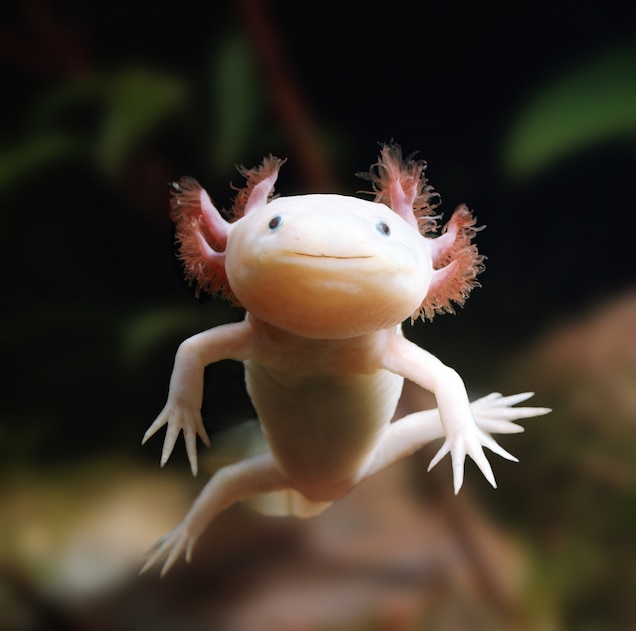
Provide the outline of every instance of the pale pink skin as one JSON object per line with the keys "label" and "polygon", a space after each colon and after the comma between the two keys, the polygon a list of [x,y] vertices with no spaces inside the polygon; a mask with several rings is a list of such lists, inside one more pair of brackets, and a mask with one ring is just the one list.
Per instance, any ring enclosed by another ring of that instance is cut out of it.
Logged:
{"label": "pale pink skin", "polygon": [[[182,522],[152,549],[144,570],[165,558],[164,574],[183,552],[189,560],[195,542],[211,520],[229,505],[255,495],[283,489],[301,495],[302,516],[314,514],[351,491],[362,480],[418,450],[432,439],[446,438],[430,468],[447,453],[451,454],[455,493],[461,489],[465,456],[471,456],[493,487],[496,483],[483,446],[507,459],[517,460],[495,442],[489,432],[514,433],[524,430],[511,421],[548,413],[546,408],[511,408],[532,395],[528,393],[506,397],[494,393],[470,405],[461,377],[434,356],[402,337],[401,323],[416,312],[436,278],[433,270],[434,240],[424,238],[413,225],[383,204],[337,195],[312,195],[279,198],[266,202],[274,181],[252,193],[246,214],[233,223],[223,223],[203,190],[200,203],[222,230],[223,263],[232,292],[248,312],[243,322],[216,327],[183,341],[177,353],[166,406],[144,436],[144,442],[166,423],[168,427],[161,462],[165,464],[182,430],[193,473],[197,472],[196,435],[210,445],[201,417],[204,366],[226,358],[244,362],[247,388],[270,446],[268,451],[219,470],[209,481]],[[405,378],[435,394],[438,409],[415,413],[391,423]],[[220,255],[209,248],[210,261]]]}

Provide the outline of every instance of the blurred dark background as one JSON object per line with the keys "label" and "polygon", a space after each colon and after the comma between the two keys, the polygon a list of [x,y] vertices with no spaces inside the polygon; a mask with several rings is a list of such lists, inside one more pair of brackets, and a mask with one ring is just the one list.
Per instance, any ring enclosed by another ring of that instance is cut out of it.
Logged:
{"label": "blurred dark background", "polygon": [[[126,568],[159,534],[176,523],[203,480],[189,480],[181,441],[167,469],[158,471],[160,438],[141,449],[141,436],[163,404],[175,349],[187,335],[243,315],[218,299],[197,301],[183,281],[173,255],[167,183],[187,173],[199,179],[220,208],[231,205],[231,183],[242,185],[235,164],[255,165],[268,153],[288,158],[276,187],[281,195],[314,192],[359,193],[367,184],[354,176],[376,160],[379,142],[394,140],[429,163],[428,178],[442,196],[445,215],[465,201],[486,226],[477,243],[488,258],[481,285],[460,312],[407,328],[408,335],[460,371],[473,397],[493,391],[536,390],[535,404],[555,407],[553,415],[531,422],[525,435],[501,441],[523,460],[519,465],[494,462],[500,489],[492,492],[469,465],[464,499],[452,500],[449,467],[427,477],[424,460],[415,462],[410,499],[424,515],[442,514],[450,544],[473,550],[458,573],[469,581],[435,571],[409,602],[383,626],[343,626],[337,628],[630,629],[636,624],[632,594],[636,584],[636,329],[633,182],[636,165],[636,21],[628,2],[292,2],[256,0],[168,4],[25,0],[0,6],[0,63],[4,85],[0,126],[0,197],[4,296],[2,346],[5,363],[0,423],[0,629],[79,628],[220,628],[219,615],[178,599],[169,607],[155,589],[170,593],[170,578],[135,580]],[[230,518],[249,525],[251,548],[232,527],[236,548],[253,551],[206,569],[179,570],[196,585],[239,573],[284,530],[286,542],[309,537],[298,524],[262,523],[240,510]],[[239,366],[224,362],[209,369],[205,421],[211,433],[250,416]],[[253,590],[233,589],[237,603],[254,602]],[[389,614],[359,607],[374,625]],[[334,628],[306,614],[303,628]],[[260,562],[269,586],[277,565]],[[457,524],[488,523],[477,535]],[[163,612],[162,626],[150,615],[153,608]]]}

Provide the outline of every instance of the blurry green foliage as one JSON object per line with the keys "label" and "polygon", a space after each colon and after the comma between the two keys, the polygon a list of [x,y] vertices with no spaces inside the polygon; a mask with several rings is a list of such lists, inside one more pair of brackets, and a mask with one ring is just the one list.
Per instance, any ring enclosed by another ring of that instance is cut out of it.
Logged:
{"label": "blurry green foliage", "polygon": [[0,147],[0,191],[5,190],[15,184],[19,183],[26,177],[58,160],[63,159],[76,153],[79,148],[78,140],[67,133],[48,130],[33,137],[25,137],[17,146]]}
{"label": "blurry green foliage", "polygon": [[[14,142],[7,141],[0,146],[0,193],[36,175],[39,170],[73,157],[89,160],[99,172],[110,178],[121,179],[135,151],[146,142],[156,138],[158,131],[172,120],[180,128],[182,137],[188,133],[176,118],[191,105],[192,95],[186,80],[168,73],[136,65],[131,65],[116,70],[100,72],[54,85],[43,91],[12,131]],[[254,136],[258,134],[258,124],[265,107],[265,100],[249,45],[243,34],[230,34],[215,50],[208,71],[209,86],[204,115],[189,131],[207,129],[211,139],[206,143],[213,172],[225,173],[233,170],[235,164],[242,162]]]}
{"label": "blurry green foliage", "polygon": [[251,134],[255,133],[258,119],[264,107],[265,100],[262,92],[259,88],[257,71],[245,34],[236,33],[229,36],[215,52],[210,74],[211,105],[212,115],[211,161],[214,172],[225,172],[244,160],[247,149],[251,144]]}
{"label": "blurry green foliage", "polygon": [[120,337],[123,361],[130,364],[135,365],[149,357],[162,343],[175,337],[185,338],[195,332],[225,323],[232,319],[230,312],[231,308],[222,303],[211,309],[195,309],[189,306],[169,305],[162,307],[155,305],[148,309],[130,314],[122,321]]}
{"label": "blurry green foliage", "polygon": [[131,152],[162,123],[185,104],[186,86],[176,78],[146,69],[131,67],[105,79],[100,91],[106,106],[105,114],[97,136],[95,155],[97,162],[106,172],[117,173],[121,170]]}
{"label": "blurry green foliage", "polygon": [[[21,297],[32,273],[44,273],[39,280],[40,301],[45,296],[73,295],[74,287],[84,283],[80,305],[58,307],[67,317],[57,317],[55,308],[43,314],[30,298],[15,300],[9,326],[5,326],[5,351],[43,372],[51,370],[56,378],[37,381],[38,394],[22,407],[19,370],[8,388],[16,393],[1,411],[5,420],[23,417],[29,422],[10,422],[0,428],[0,453],[15,453],[25,460],[47,450],[52,438],[63,425],[66,433],[82,441],[83,415],[75,412],[103,396],[98,373],[108,373],[112,390],[121,394],[129,382],[149,387],[149,399],[165,385],[147,372],[156,368],[155,357],[174,353],[175,345],[190,334],[236,318],[228,305],[216,300],[207,308],[169,306],[144,309],[128,293],[131,283],[116,281],[121,289],[115,313],[104,311],[101,281],[119,277],[140,278],[147,266],[148,244],[157,238],[157,230],[168,225],[167,197],[155,196],[166,207],[157,206],[157,223],[139,214],[138,198],[149,199],[149,191],[163,191],[174,167],[172,152],[164,162],[162,141],[178,138],[177,152],[191,143],[203,145],[207,160],[219,165],[218,173],[233,171],[235,163],[243,161],[265,103],[246,36],[230,30],[228,36],[215,44],[208,63],[204,64],[202,85],[209,81],[202,105],[196,105],[199,94],[187,75],[131,63],[36,86],[19,116],[5,120],[5,132],[0,143],[0,195],[12,220],[7,234],[31,233],[31,243],[41,257],[53,256],[42,266],[29,256],[11,281]],[[90,208],[95,215],[108,212],[109,224],[96,232],[77,214],[87,196],[93,198]],[[65,182],[75,184],[63,201],[49,198],[51,185],[57,185],[60,169]],[[33,193],[28,200],[37,210],[26,213],[9,210],[27,186]],[[126,413],[133,419],[144,418],[143,395],[126,404]],[[22,249],[13,238],[3,249],[9,260],[21,260]],[[134,245],[124,253],[108,237],[119,230],[118,226],[127,226],[121,243]],[[108,405],[100,407],[101,418],[110,419],[121,400],[108,396]],[[96,444],[112,431],[99,422],[91,431]],[[170,259],[170,235],[165,233],[165,258]],[[29,339],[30,356],[24,353],[23,339]],[[76,390],[82,393],[83,406],[74,399]],[[87,231],[91,231],[92,244],[87,244]],[[200,140],[213,132],[210,141]]]}
{"label": "blurry green foliage", "polygon": [[145,140],[151,137],[167,119],[181,110],[186,103],[187,91],[185,83],[167,74],[139,67],[132,66],[110,73],[99,73],[87,78],[77,79],[58,85],[41,95],[39,101],[22,122],[23,127],[12,130],[18,140],[0,147],[0,192],[22,183],[40,170],[67,158],[80,156],[93,162],[97,170],[110,177],[121,175],[132,153]]}
{"label": "blurry green foliage", "polygon": [[124,360],[131,363],[136,363],[146,356],[148,352],[152,350],[164,339],[180,329],[195,329],[199,319],[193,310],[174,306],[167,306],[163,308],[154,307],[150,310],[130,315],[122,324],[121,343]]}
{"label": "blurry green foliage", "polygon": [[631,47],[613,51],[560,74],[542,88],[525,104],[513,125],[504,147],[503,160],[506,171],[515,178],[530,177],[576,151],[583,150],[602,142],[624,139],[636,140],[636,48]]}

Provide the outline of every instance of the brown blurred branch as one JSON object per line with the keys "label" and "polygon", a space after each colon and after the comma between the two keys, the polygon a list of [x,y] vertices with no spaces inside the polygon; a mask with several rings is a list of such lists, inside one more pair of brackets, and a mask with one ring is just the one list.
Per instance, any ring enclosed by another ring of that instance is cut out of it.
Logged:
{"label": "brown blurred branch", "polygon": [[238,5],[257,58],[262,65],[272,100],[287,134],[298,157],[301,171],[306,183],[314,192],[335,191],[335,180],[323,145],[309,112],[287,66],[282,45],[267,11],[263,0],[239,0]]}

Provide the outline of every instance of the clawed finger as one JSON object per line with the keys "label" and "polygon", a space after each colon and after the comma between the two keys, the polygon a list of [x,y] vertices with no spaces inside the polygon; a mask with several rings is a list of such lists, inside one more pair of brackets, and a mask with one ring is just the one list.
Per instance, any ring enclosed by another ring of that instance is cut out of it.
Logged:
{"label": "clawed finger", "polygon": [[514,462],[518,462],[518,459],[503,448],[491,437],[486,434],[482,432],[482,436],[481,441],[483,445],[495,453],[508,460]]}
{"label": "clawed finger", "polygon": [[497,488],[497,486],[492,468],[482,448],[480,446],[479,449],[471,450],[468,454],[478,467],[484,476],[493,488]]}
{"label": "clawed finger", "polygon": [[174,565],[182,554],[186,552],[185,558],[188,563],[190,561],[195,541],[181,525],[169,532],[156,542],[145,555],[146,559],[144,564],[140,571],[140,575],[148,571],[148,570],[159,563],[162,558],[166,557],[159,575],[163,578]]}
{"label": "clawed finger", "polygon": [[195,538],[191,537],[188,541],[185,552],[185,556],[186,562],[190,563],[192,559],[192,555],[195,544],[196,543]]}
{"label": "clawed finger", "polygon": [[196,440],[196,433],[188,429],[184,429],[184,442],[185,440],[186,451],[193,476],[196,476],[198,471],[197,451]]}
{"label": "clawed finger", "polygon": [[502,397],[502,394],[497,392],[493,392],[480,398],[472,402],[471,406],[480,406],[485,403],[489,403],[497,399]]}
{"label": "clawed finger", "polygon": [[176,529],[174,529],[162,537],[146,552],[144,556],[146,560],[139,573],[140,575],[146,572],[158,562],[164,555],[170,544],[171,539]]}
{"label": "clawed finger", "polygon": [[530,418],[547,414],[553,411],[549,408],[537,407],[530,407],[510,408],[506,407],[504,408],[480,409],[475,411],[475,416],[479,417],[483,415],[496,420],[508,420],[510,421],[525,418]]}
{"label": "clawed finger", "polygon": [[144,435],[142,439],[142,446],[150,438],[162,427],[167,423],[167,417],[162,413],[151,425],[147,430]]}
{"label": "clawed finger", "polygon": [[431,461],[428,467],[427,471],[429,472],[442,460],[444,456],[450,452],[450,442],[448,438],[446,440]]}
{"label": "clawed finger", "polygon": [[185,546],[185,538],[183,533],[178,535],[176,542],[173,542],[169,553],[164,564],[160,573],[160,577],[164,577],[167,573],[170,570],[184,550]]}
{"label": "clawed finger", "polygon": [[513,406],[524,401],[525,401],[534,396],[534,392],[526,392],[513,395],[503,396],[499,395],[496,399],[496,405],[500,407],[506,407]]}
{"label": "clawed finger", "polygon": [[511,422],[507,420],[496,420],[492,419],[482,420],[477,417],[476,420],[478,427],[483,431],[488,433],[509,434],[523,433],[526,429],[524,427]]}
{"label": "clawed finger", "polygon": [[455,495],[457,495],[463,484],[464,474],[464,463],[466,454],[466,450],[463,441],[458,441],[453,446],[451,450],[452,468],[453,473],[454,491]]}
{"label": "clawed finger", "polygon": [[164,441],[160,463],[160,466],[164,466],[172,453],[178,437],[180,429],[178,426],[170,425],[169,424]]}

